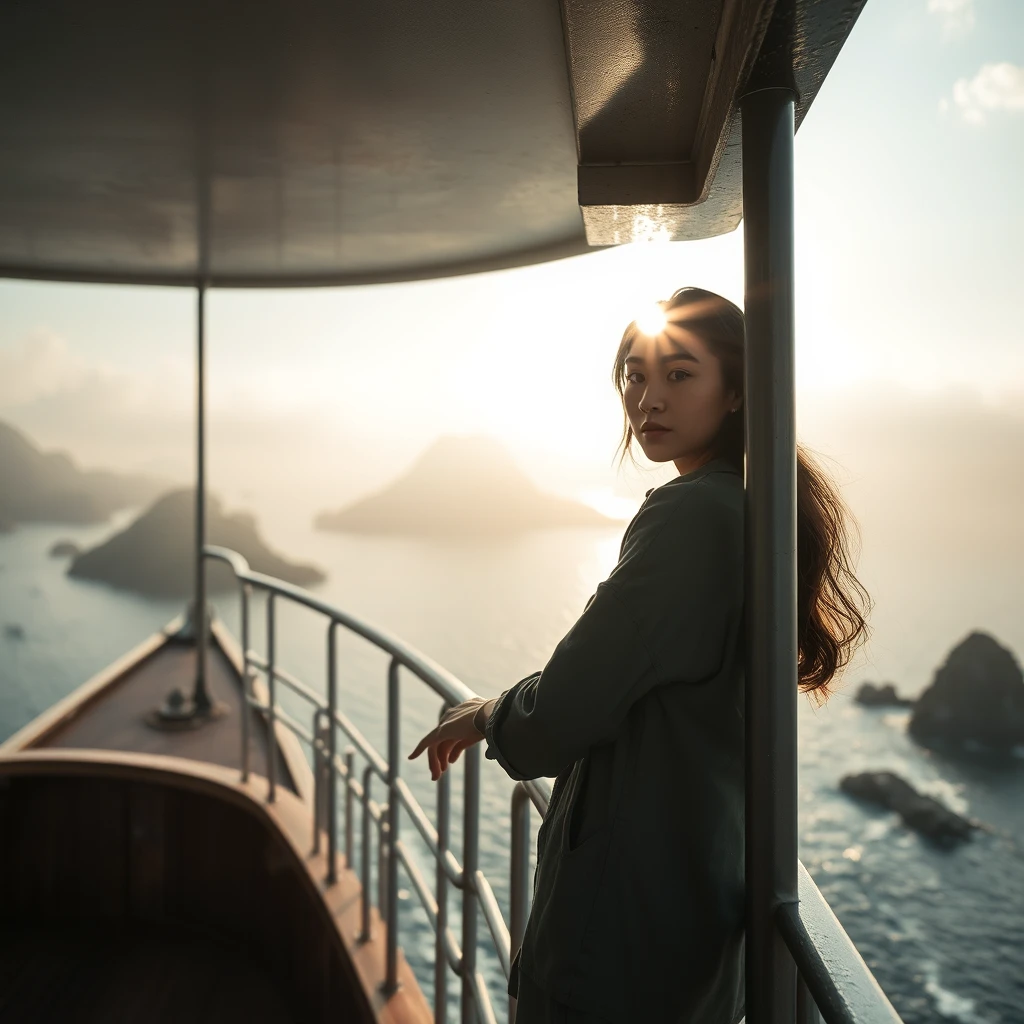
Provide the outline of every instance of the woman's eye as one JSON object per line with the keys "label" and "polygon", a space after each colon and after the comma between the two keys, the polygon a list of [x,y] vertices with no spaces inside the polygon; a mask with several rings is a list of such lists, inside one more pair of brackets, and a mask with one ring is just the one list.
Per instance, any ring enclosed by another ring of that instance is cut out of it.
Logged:
{"label": "woman's eye", "polygon": [[692,375],[687,371],[683,369],[675,369],[671,371],[670,370],[669,379],[677,381],[686,379]]}
{"label": "woman's eye", "polygon": [[635,371],[631,373],[626,375],[625,380],[629,383],[637,384],[642,382],[638,378],[642,377],[641,371]]}

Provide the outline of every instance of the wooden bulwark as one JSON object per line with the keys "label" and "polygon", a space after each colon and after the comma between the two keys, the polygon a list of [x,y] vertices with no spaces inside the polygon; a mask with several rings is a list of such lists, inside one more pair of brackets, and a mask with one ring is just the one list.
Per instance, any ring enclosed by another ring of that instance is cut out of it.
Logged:
{"label": "wooden bulwark", "polygon": [[[210,1008],[242,995],[251,968],[263,979],[262,1016],[221,1014],[207,1019],[386,1022],[390,1024],[425,1024],[433,1016],[411,970],[399,954],[399,991],[386,998],[381,990],[386,964],[385,925],[374,910],[371,914],[372,939],[360,943],[362,890],[357,876],[339,855],[337,884],[326,887],[327,857],[313,854],[312,776],[298,743],[279,723],[272,756],[279,758],[277,801],[266,803],[267,730],[263,716],[253,712],[250,779],[241,783],[239,650],[220,626],[210,647],[212,688],[231,708],[224,718],[194,731],[168,733],[151,729],[142,719],[173,685],[191,684],[195,648],[170,639],[170,626],[26,727],[0,748],[0,905],[0,947],[22,951],[4,961],[23,968],[0,971],[0,1018],[14,1021],[51,1019],[41,989],[35,1002],[25,980],[49,974],[54,999],[64,987],[97,1008],[94,1016],[57,1014],[59,1020],[202,1021]],[[119,963],[127,943],[134,951],[140,985],[158,994],[137,1016],[102,1009],[123,973]],[[195,992],[207,992],[203,1007],[193,1000],[187,1013],[173,987],[173,964],[195,976]],[[94,965],[84,990],[84,960]],[[48,969],[43,950],[55,950]]]}

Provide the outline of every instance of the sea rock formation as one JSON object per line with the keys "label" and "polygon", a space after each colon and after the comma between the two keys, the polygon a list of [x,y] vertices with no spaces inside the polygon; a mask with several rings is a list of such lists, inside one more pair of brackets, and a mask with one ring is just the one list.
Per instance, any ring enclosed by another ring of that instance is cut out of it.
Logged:
{"label": "sea rock formation", "polygon": [[1024,676],[1013,653],[984,632],[973,632],[953,649],[945,662],[936,672],[932,683],[917,700],[908,725],[909,734],[923,745],[947,750],[1002,754],[1012,754],[1014,747],[1024,745]]}
{"label": "sea rock formation", "polygon": [[48,553],[51,558],[77,557],[81,550],[78,544],[69,540],[61,540],[54,543],[50,548]]}
{"label": "sea rock formation", "polygon": [[44,453],[22,433],[10,425],[0,422],[0,523],[10,528],[21,522],[58,522],[80,524],[96,523],[106,520],[113,511],[152,500],[163,485],[152,478],[101,471],[83,471],[64,453]]}
{"label": "sea rock formation", "polygon": [[904,707],[913,706],[914,700],[902,697],[897,694],[894,684],[890,683],[877,684],[866,682],[861,685],[854,699],[860,704],[871,707]]}
{"label": "sea rock formation", "polygon": [[318,530],[395,533],[418,535],[488,535],[513,533],[541,527],[566,526],[608,526],[616,522],[584,504],[544,493],[526,476],[499,442],[485,437],[442,437],[426,450],[406,474],[381,491],[338,511],[321,513],[314,522]]}
{"label": "sea rock formation", "polygon": [[[194,591],[194,554],[195,492],[189,488],[165,494],[124,530],[100,545],[84,552],[74,559],[68,570],[69,575],[156,597],[186,597]],[[207,543],[231,548],[247,559],[252,569],[303,586],[324,580],[324,573],[314,566],[291,563],[269,549],[259,535],[254,518],[246,513],[225,514],[218,499],[212,495],[207,498]],[[210,563],[207,570],[208,587],[213,591],[236,587],[229,569],[221,563]]]}
{"label": "sea rock formation", "polygon": [[977,824],[951,810],[937,800],[919,793],[911,784],[894,773],[883,771],[845,775],[840,782],[840,788],[850,795],[897,812],[908,826],[941,845],[951,845],[969,838]]}

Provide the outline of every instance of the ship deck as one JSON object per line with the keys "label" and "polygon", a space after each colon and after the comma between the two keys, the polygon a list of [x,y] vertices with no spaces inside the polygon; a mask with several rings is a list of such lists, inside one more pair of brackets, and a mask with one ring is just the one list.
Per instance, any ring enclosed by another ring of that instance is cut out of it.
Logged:
{"label": "ship deck", "polygon": [[[330,1019],[391,1024],[425,1024],[433,1015],[400,949],[397,993],[385,994],[386,929],[376,907],[369,907],[371,937],[361,938],[361,888],[358,876],[338,853],[336,882],[328,886],[325,844],[310,849],[315,798],[312,772],[297,737],[279,722],[271,733],[264,715],[243,701],[241,649],[221,623],[214,622],[208,652],[208,686],[225,713],[198,727],[167,731],[147,721],[174,688],[190,694],[195,679],[196,647],[177,639],[180,619],[158,632],[0,744],[0,827],[13,837],[0,852],[8,913],[0,927],[0,1017],[5,1021],[200,1022],[218,1020],[285,1022],[321,1016],[296,1002],[296,983],[315,1003],[321,995],[336,1008]],[[241,715],[249,715],[249,779],[242,780]],[[248,948],[259,936],[278,962],[277,973]],[[277,799],[268,804],[268,758],[275,757]],[[265,705],[267,690],[258,676],[252,682],[253,696]],[[223,910],[224,934],[206,927]]]}
{"label": "ship deck", "polygon": [[241,770],[242,755],[240,717],[244,713],[249,715],[249,768],[254,775],[266,777],[271,749],[275,758],[277,784],[300,795],[302,753],[296,740],[287,750],[281,746],[294,738],[279,731],[276,743],[270,745],[265,717],[243,703],[239,654],[230,635],[216,626],[208,652],[207,684],[213,698],[223,706],[224,713],[198,727],[173,730],[154,728],[148,720],[175,687],[187,696],[193,689],[196,667],[196,650],[192,644],[169,641],[177,622],[132,653],[130,662],[118,662],[40,717],[4,744],[2,749],[82,749],[119,751],[180,757]]}

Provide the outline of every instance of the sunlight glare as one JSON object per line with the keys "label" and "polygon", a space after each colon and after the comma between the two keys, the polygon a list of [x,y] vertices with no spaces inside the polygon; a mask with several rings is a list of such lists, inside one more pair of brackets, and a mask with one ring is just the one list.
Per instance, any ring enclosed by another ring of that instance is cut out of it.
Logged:
{"label": "sunlight glare", "polygon": [[653,303],[636,318],[636,325],[643,334],[650,336],[656,336],[663,331],[667,323],[667,315],[661,304]]}

